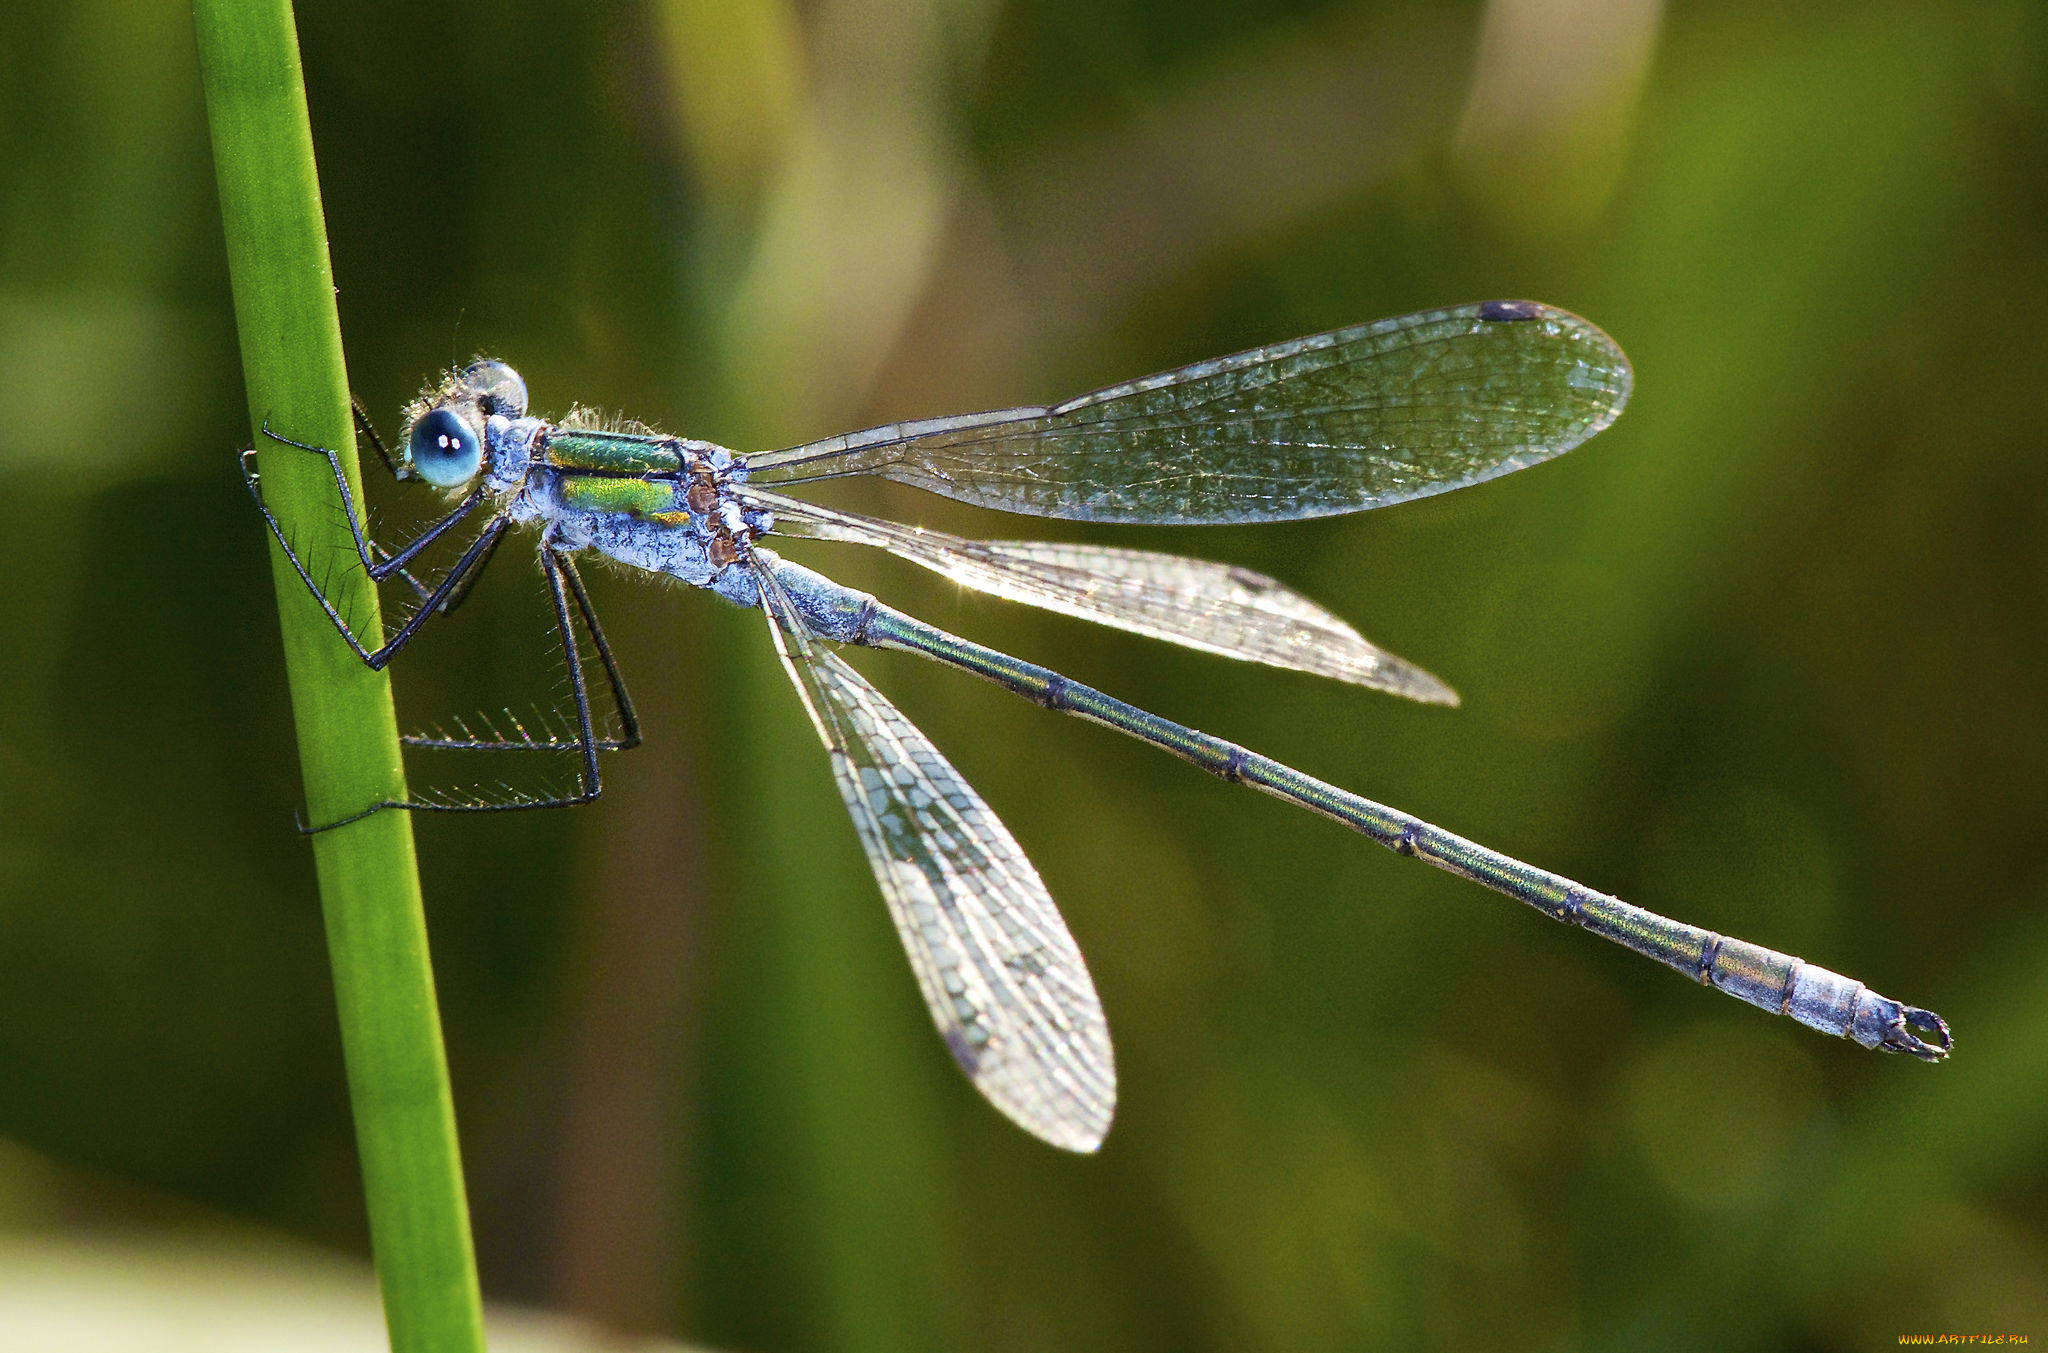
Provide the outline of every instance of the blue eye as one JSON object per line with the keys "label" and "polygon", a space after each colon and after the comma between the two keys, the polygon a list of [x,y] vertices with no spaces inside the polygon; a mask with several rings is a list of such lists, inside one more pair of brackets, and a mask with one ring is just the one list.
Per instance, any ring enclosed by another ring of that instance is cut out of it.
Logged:
{"label": "blue eye", "polygon": [[433,409],[420,418],[411,431],[408,448],[408,457],[412,466],[426,482],[440,488],[458,488],[475,477],[481,467],[482,447],[476,432],[448,408]]}

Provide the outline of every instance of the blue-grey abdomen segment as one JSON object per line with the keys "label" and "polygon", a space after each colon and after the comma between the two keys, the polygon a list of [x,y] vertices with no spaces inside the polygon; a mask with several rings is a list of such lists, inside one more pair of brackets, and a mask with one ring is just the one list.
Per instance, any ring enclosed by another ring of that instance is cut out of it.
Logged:
{"label": "blue-grey abdomen segment", "polygon": [[860,644],[866,642],[865,629],[878,604],[872,595],[849,588],[798,564],[762,552],[773,575],[789,596],[815,637],[831,642]]}

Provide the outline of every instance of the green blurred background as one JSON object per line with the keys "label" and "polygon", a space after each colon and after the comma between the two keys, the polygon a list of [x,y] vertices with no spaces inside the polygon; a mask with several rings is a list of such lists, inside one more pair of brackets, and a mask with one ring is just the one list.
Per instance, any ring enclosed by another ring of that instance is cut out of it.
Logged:
{"label": "green blurred background", "polygon": [[[858,660],[982,790],[1039,865],[1092,963],[1119,1047],[1122,1111],[1099,1158],[1043,1148],[984,1106],[934,1039],[815,742],[753,616],[681,589],[595,581],[651,734],[593,810],[419,824],[422,864],[486,1293],[726,1347],[768,1349],[1870,1348],[1906,1333],[2048,1333],[2048,437],[2048,15],[2034,2],[1325,4],[1307,0],[684,0],[426,5],[307,3],[300,30],[353,385],[387,425],[429,372],[481,350],[515,362],[544,412],[581,400],[739,447],[778,445],[884,420],[1041,400],[1252,344],[1445,303],[1532,296],[1592,317],[1631,353],[1638,394],[1618,427],[1558,463],[1432,502],[1295,526],[1088,536],[1227,559],[1286,579],[1462,691],[1450,712],[1184,652],[995,603],[835,546],[791,551],[921,615],[1660,911],[1804,955],[1951,1019],[1960,1051],[1941,1068],[1875,1055],[1762,1015],[1313,818],[909,657]],[[256,1223],[343,1250],[367,1246],[309,852],[290,827],[297,782],[263,538],[233,467],[248,434],[187,13],[140,0],[14,0],[0,45],[0,533],[10,565],[0,663],[0,1202],[0,1223],[33,1234],[191,1216]],[[462,713],[545,637],[532,566],[510,551],[437,651],[396,669],[403,723]],[[978,535],[1083,534],[852,484],[830,502]]]}

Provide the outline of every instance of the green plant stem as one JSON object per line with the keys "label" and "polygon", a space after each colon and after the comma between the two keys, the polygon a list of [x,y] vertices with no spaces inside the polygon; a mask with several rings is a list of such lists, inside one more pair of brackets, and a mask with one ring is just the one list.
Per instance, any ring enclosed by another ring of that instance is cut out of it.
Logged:
{"label": "green plant stem", "polygon": [[[483,1349],[481,1306],[408,814],[391,810],[313,837],[374,1252],[392,1348],[402,1352]],[[305,443],[340,448],[351,483],[359,485],[340,336],[295,32],[288,0],[195,0],[194,12],[252,426],[267,426]],[[380,800],[406,797],[394,713],[386,676],[367,669],[340,640],[275,547],[272,560],[308,810],[314,822],[336,820]],[[324,458],[270,442],[259,449],[264,498],[307,560],[353,560],[354,551]],[[333,569],[340,613],[363,618],[366,643],[378,632],[375,591],[358,567]]]}

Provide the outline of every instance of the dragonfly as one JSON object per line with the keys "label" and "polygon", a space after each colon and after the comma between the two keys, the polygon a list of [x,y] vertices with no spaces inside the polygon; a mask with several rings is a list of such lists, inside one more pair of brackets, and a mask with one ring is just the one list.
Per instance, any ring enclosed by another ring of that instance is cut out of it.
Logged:
{"label": "dragonfly", "polygon": [[[848,476],[879,477],[988,510],[1112,525],[1282,522],[1381,507],[1480,483],[1560,455],[1611,425],[1629,399],[1634,375],[1621,349],[1593,323],[1534,301],[1489,301],[1367,323],[1181,367],[1053,404],[895,423],[757,454],[574,412],[556,423],[529,414],[525,380],[506,362],[484,357],[446,373],[409,406],[394,454],[357,404],[357,421],[393,475],[444,491],[448,508],[407,543],[388,549],[367,534],[339,453],[263,428],[268,441],[327,457],[361,567],[377,582],[401,579],[417,604],[381,644],[354,631],[264,502],[251,446],[242,472],[274,538],[343,640],[369,667],[383,669],[431,619],[459,606],[512,527],[531,527],[569,678],[574,730],[407,737],[416,747],[565,753],[578,765],[574,791],[459,801],[425,798],[378,802],[319,831],[383,810],[485,811],[566,806],[599,796],[601,754],[637,744],[639,723],[575,561],[589,554],[696,586],[763,615],[772,645],[827,753],[834,779],[940,1037],[974,1086],[1014,1123],[1058,1148],[1095,1151],[1112,1123],[1118,1085],[1106,1018],[1083,956],[1036,870],[1008,829],[931,741],[836,651],[845,646],[905,652],[969,673],[1046,707],[1128,735],[1628,948],[1753,1005],[1869,1047],[1938,1062],[1954,1045],[1945,1021],[1803,959],[1655,914],[1118,699],[1051,670],[949,633],[780,555],[775,537],[849,542],[879,548],[974,590],[1203,651],[1322,676],[1423,702],[1455,705],[1457,696],[1432,674],[1366,641],[1349,623],[1271,577],[1239,567],[1126,547],[969,538],[821,506],[786,491]],[[420,561],[438,541],[469,541],[431,582]],[[618,723],[600,728],[592,700],[599,672]]]}

